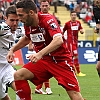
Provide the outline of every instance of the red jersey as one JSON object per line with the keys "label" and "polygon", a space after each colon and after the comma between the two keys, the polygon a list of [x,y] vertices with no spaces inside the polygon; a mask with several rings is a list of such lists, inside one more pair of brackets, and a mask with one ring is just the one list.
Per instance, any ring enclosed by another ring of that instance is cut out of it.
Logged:
{"label": "red jersey", "polygon": [[77,20],[74,22],[73,23],[70,19],[70,21],[66,22],[64,28],[63,29],[64,33],[67,29],[67,40],[69,44],[69,42],[77,44],[78,40],[78,33],[80,29],[83,29],[79,20],[78,22]]}
{"label": "red jersey", "polygon": [[[54,15],[48,14],[44,14],[38,13],[39,21],[39,23],[37,27],[25,27],[25,32],[26,36],[32,40],[34,44],[36,52],[37,52],[44,48],[48,45],[49,45],[51,41],[52,41],[54,36],[61,35],[63,37],[61,30],[56,20],[53,16]],[[56,61],[66,60],[69,61],[67,60],[71,61],[72,59],[71,55],[67,47],[66,46],[66,42],[64,39],[64,43],[56,50],[43,57],[43,59],[51,59],[51,58]]]}

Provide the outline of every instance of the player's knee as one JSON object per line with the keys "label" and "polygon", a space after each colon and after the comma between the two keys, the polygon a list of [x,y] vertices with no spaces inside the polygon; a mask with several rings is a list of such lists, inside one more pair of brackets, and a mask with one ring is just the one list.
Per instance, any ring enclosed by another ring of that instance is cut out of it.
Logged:
{"label": "player's knee", "polygon": [[74,59],[78,59],[78,57],[76,53],[73,58]]}
{"label": "player's knee", "polygon": [[100,70],[100,66],[97,65],[96,68],[97,71]]}
{"label": "player's knee", "polygon": [[96,66],[97,72],[99,70],[100,72],[100,62],[99,60]]}
{"label": "player's knee", "polygon": [[17,80],[24,80],[24,76],[21,74],[20,74],[16,71],[14,74],[14,79]]}
{"label": "player's knee", "polygon": [[0,99],[1,100],[10,100],[10,99],[8,95],[4,96],[6,97]]}

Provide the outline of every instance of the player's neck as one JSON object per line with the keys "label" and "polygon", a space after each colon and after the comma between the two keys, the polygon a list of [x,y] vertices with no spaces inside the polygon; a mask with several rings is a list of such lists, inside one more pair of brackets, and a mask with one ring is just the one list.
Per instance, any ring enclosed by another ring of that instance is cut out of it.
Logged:
{"label": "player's neck", "polygon": [[12,34],[16,33],[14,32],[16,31],[11,31]]}
{"label": "player's neck", "polygon": [[71,20],[71,22],[76,22],[76,20]]}

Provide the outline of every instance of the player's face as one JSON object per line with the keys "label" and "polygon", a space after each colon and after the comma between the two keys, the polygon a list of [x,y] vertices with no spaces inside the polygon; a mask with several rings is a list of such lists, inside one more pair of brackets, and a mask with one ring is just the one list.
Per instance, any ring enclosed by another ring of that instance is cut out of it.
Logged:
{"label": "player's face", "polygon": [[50,6],[48,2],[47,1],[45,2],[41,2],[40,8],[41,10],[41,12],[45,13],[49,13],[48,12],[50,8]]}
{"label": "player's face", "polygon": [[17,9],[16,9],[19,20],[24,23],[25,26],[37,26],[38,24],[38,18],[36,13],[33,12],[35,11],[30,10],[29,13],[25,13],[27,12],[23,11],[23,8],[19,8]]}
{"label": "player's face", "polygon": [[100,0],[96,0],[96,5],[100,7]]}
{"label": "player's face", "polygon": [[75,13],[71,13],[71,20],[74,21],[76,20],[77,14]]}
{"label": "player's face", "polygon": [[17,29],[19,20],[18,21],[18,16],[15,14],[9,14],[7,18],[6,17],[6,21],[7,25],[9,25],[11,29],[11,31],[15,31]]}

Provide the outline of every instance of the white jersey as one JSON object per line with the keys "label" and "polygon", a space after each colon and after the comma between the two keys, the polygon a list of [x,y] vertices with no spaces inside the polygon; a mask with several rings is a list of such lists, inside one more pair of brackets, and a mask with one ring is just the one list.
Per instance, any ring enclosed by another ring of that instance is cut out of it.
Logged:
{"label": "white jersey", "polygon": [[[21,30],[17,29],[15,32],[16,33],[11,33],[11,30],[9,26],[5,23],[0,23],[0,74],[1,72],[0,79],[0,100],[6,96],[6,86],[7,84],[11,84],[14,80],[14,79],[13,75],[15,71],[11,65],[12,64],[9,64],[6,58],[7,55],[9,50],[13,45],[15,42],[16,38],[18,35],[19,34],[20,35]],[[19,30],[19,32],[17,31]]]}
{"label": "white jersey", "polygon": [[1,28],[0,26],[0,65],[2,63],[4,63],[2,64],[7,63],[6,57],[9,50],[14,44],[16,39],[16,37],[21,36],[22,36],[21,33],[21,29],[19,28],[14,32],[16,33],[11,33],[11,29],[10,28],[7,24],[3,22],[4,23],[0,24]]}
{"label": "white jersey", "polygon": [[[12,33],[11,34],[11,29],[10,28],[6,23],[2,23],[1,25],[0,23],[0,64],[2,63],[4,63],[2,64],[7,63],[6,57],[8,52],[8,51],[14,42],[14,37]],[[0,66],[0,67],[1,67],[2,66]]]}

